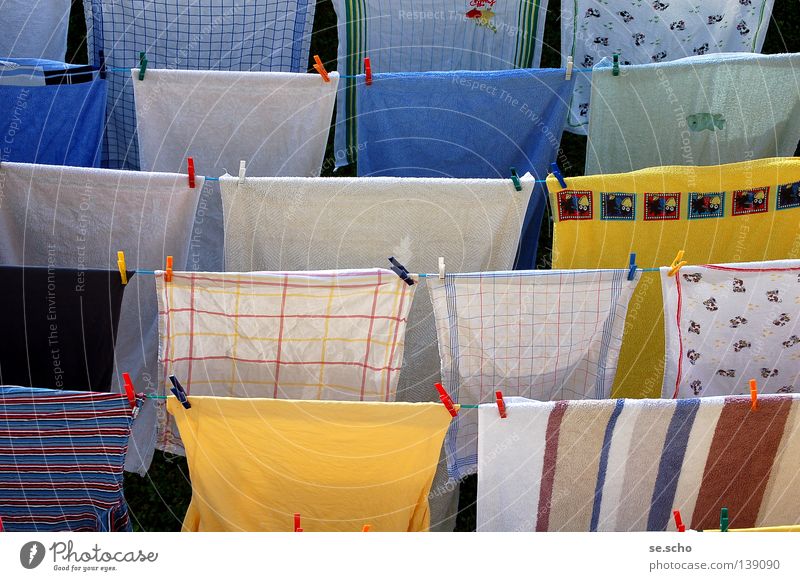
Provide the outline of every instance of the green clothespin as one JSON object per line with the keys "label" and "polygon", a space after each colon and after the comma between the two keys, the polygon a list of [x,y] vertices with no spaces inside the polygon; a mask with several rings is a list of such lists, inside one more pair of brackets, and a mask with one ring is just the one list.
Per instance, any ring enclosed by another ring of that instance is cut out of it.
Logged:
{"label": "green clothespin", "polygon": [[148,63],[145,52],[140,52],[139,78],[140,82],[144,80],[146,68]]}
{"label": "green clothespin", "polygon": [[729,523],[728,508],[723,507],[721,508],[720,523],[720,532],[728,532],[729,527]]}
{"label": "green clothespin", "polygon": [[521,191],[522,189],[521,183],[515,167],[510,167],[511,177],[512,180],[516,191]]}
{"label": "green clothespin", "polygon": [[620,71],[619,66],[619,55],[620,54],[617,53],[613,54],[613,64],[612,75],[615,76],[619,76]]}

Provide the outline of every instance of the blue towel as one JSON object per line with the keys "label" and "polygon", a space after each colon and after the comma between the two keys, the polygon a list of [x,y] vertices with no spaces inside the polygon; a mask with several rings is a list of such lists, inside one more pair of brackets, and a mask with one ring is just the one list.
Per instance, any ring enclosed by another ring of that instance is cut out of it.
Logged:
{"label": "blue towel", "polygon": [[[551,161],[555,161],[567,115],[575,77],[567,82],[564,69],[518,69],[514,70],[482,72],[473,71],[373,74],[373,85],[365,85],[363,75],[357,81],[358,141],[358,176],[493,178],[510,177],[510,167],[515,167],[520,175],[530,171],[538,180],[546,178]],[[534,269],[538,238],[546,199],[541,183],[531,197],[523,229],[516,269]]]}
{"label": "blue towel", "polygon": [[106,82],[88,67],[69,65],[52,61],[38,61],[31,59],[5,59],[0,67],[0,161],[9,161],[87,167],[98,167],[101,159],[106,100]]}

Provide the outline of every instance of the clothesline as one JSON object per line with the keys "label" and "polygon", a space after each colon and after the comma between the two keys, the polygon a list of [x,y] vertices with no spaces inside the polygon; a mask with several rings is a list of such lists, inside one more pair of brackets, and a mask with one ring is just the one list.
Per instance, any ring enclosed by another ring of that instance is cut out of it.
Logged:
{"label": "clothesline", "polygon": [[[552,271],[542,270],[537,272],[538,275],[545,276],[550,275],[563,274],[560,270]],[[436,273],[418,273],[414,276],[421,278],[425,278],[430,277],[432,278],[440,276]],[[653,268],[637,268],[636,272],[657,272],[661,270],[658,266]],[[600,269],[574,269],[569,272],[575,274],[580,273],[592,272]],[[156,271],[150,270],[136,270],[136,274],[143,275],[155,275]],[[627,268],[623,269],[627,271]]]}
{"label": "clothesline", "polygon": [[[161,400],[161,399],[165,400],[171,397],[176,397],[171,395],[169,396],[164,395],[164,396],[160,395],[144,394],[147,399],[157,399]],[[477,409],[480,405],[466,404],[457,404],[457,401],[456,404],[465,409]]]}

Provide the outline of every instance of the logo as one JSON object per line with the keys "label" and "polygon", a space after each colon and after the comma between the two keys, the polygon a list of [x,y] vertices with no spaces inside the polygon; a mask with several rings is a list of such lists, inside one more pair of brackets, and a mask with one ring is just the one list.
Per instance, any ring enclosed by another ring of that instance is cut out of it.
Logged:
{"label": "logo", "polygon": [[33,541],[24,544],[20,551],[20,561],[23,567],[27,569],[33,569],[40,565],[45,556],[45,548],[43,544],[39,542]]}

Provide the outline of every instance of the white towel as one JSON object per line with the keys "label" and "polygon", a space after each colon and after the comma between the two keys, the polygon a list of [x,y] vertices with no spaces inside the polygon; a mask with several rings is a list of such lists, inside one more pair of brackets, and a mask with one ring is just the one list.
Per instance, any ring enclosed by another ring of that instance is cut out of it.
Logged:
{"label": "white towel", "polygon": [[660,268],[664,302],[666,338],[666,365],[662,396],[666,398],[749,394],[749,379],[756,379],[759,393],[790,393],[796,390],[800,374],[800,260],[788,260],[682,267],[675,277],[668,277],[668,268]]}
{"label": "white towel", "polygon": [[612,174],[665,165],[716,165],[770,157],[790,157],[794,155],[800,136],[800,54],[754,55],[743,53],[730,53],[686,58],[667,63],[620,67],[620,76],[614,76],[611,61],[607,59],[595,67],[593,72],[592,109],[586,160],[586,174]]}
{"label": "white towel", "polygon": [[[443,281],[435,277],[427,280],[436,319],[444,385],[456,403],[472,405],[494,401],[497,389],[507,396],[523,396],[540,400],[600,399],[609,397],[616,372],[628,304],[640,277],[638,272],[629,282],[627,270],[477,272],[476,273],[447,275]],[[446,442],[450,477],[460,479],[477,471],[478,416],[476,410],[464,408],[450,426]]]}
{"label": "white towel", "polygon": [[[54,266],[78,268],[117,268],[117,251],[124,251],[128,268],[153,270],[163,268],[166,255],[174,256],[174,268],[185,268],[193,217],[204,178],[197,175],[195,189],[189,188],[187,175],[37,165],[3,162],[0,171],[0,264]],[[115,352],[115,385],[119,387],[120,373],[130,373],[137,392],[156,393],[158,362],[158,327],[155,282],[152,275],[137,274],[130,282],[124,297]],[[144,474],[151,461],[155,443],[155,408],[148,399],[137,417],[126,461],[126,470]]]}
{"label": "white towel", "polygon": [[64,61],[67,47],[67,36],[71,4],[71,0],[1,0],[0,5],[0,21],[2,25],[2,32],[0,36],[0,58],[34,58],[58,61]]}
{"label": "white towel", "polygon": [[[576,68],[590,68],[603,58],[618,53],[623,64],[642,64],[671,61],[688,56],[725,52],[760,52],[768,29],[774,0],[647,0],[613,0],[601,2],[594,0],[562,1],[561,26],[561,44],[562,66],[566,66],[567,57],[572,56]],[[591,75],[578,74],[567,129],[573,132],[585,135],[590,117]],[[591,109],[595,108],[595,102],[592,98]]]}

